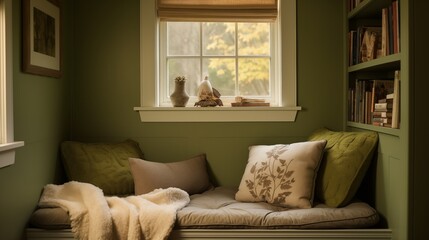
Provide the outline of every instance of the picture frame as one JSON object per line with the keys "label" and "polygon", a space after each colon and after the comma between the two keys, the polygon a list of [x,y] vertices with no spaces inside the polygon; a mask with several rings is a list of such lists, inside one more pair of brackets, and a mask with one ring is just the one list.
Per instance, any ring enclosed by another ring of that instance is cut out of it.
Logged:
{"label": "picture frame", "polygon": [[62,68],[61,59],[61,8],[58,0],[22,0],[23,28],[23,57],[22,66],[24,72],[38,75],[58,78],[61,77]]}

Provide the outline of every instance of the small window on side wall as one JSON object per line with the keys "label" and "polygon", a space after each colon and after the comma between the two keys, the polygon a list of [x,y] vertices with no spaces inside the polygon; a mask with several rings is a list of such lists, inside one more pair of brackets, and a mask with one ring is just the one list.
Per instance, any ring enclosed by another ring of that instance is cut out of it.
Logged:
{"label": "small window on side wall", "polygon": [[13,100],[12,95],[13,91],[12,86],[12,41],[12,0],[0,0],[0,168],[13,164],[15,161],[15,149],[24,145],[24,143],[14,141],[13,131],[14,133],[13,124]]}

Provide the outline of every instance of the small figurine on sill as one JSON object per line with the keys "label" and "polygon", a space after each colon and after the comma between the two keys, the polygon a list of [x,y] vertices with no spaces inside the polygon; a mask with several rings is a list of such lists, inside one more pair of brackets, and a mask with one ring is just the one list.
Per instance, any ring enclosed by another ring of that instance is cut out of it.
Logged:
{"label": "small figurine on sill", "polygon": [[205,78],[200,84],[198,88],[198,92],[197,96],[199,101],[195,103],[195,105],[193,106],[208,107],[223,106],[223,104],[220,98],[221,94],[220,93],[217,89],[213,88],[207,76]]}

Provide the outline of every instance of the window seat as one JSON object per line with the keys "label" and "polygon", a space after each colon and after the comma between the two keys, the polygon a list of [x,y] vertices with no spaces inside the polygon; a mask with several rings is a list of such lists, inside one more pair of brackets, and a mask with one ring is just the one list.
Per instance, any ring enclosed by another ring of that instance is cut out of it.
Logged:
{"label": "window seat", "polygon": [[[170,239],[229,239],[233,238],[260,239],[391,239],[391,230],[382,225],[381,217],[374,206],[360,200],[357,191],[374,155],[379,136],[374,132],[336,132],[326,129],[319,129],[312,133],[306,142],[272,145],[258,145],[249,147],[249,155],[248,164],[244,172],[242,180],[238,189],[212,185],[208,174],[206,154],[202,154],[183,161],[164,163],[143,160],[143,154],[137,142],[130,140],[119,143],[90,143],[64,142],[61,147],[63,162],[70,181],[82,181],[98,186],[101,196],[124,196],[145,194],[160,188],[175,187],[187,192],[191,201],[177,212],[173,230],[170,234]],[[59,207],[49,208],[42,204],[31,216],[26,233],[28,239],[73,239],[68,212]],[[269,188],[272,182],[277,183],[276,197],[273,203],[267,195],[252,196],[267,188],[276,190],[276,186]],[[274,169],[266,176],[264,167],[274,163],[279,165],[267,169]],[[275,179],[286,179],[281,184]],[[222,176],[222,172],[217,172],[215,176]],[[281,199],[282,194],[288,198]],[[258,179],[265,180],[261,184]],[[279,190],[290,191],[284,193]]]}
{"label": "window seat", "polygon": [[[355,201],[342,208],[331,208],[321,203],[316,203],[314,207],[309,209],[288,209],[265,203],[246,203],[236,201],[234,197],[237,189],[218,187],[199,194],[191,195],[191,202],[184,208],[178,211],[175,227],[169,239],[209,239],[217,238],[221,239],[239,237],[249,239],[269,239],[282,238],[299,239],[310,238],[319,239],[334,238],[338,235],[342,239],[390,239],[390,230],[372,228],[379,222],[379,217],[375,209],[363,202]],[[43,239],[50,238],[73,239],[67,212],[59,208],[42,208],[35,211],[30,220],[30,226],[27,230],[27,239]]]}

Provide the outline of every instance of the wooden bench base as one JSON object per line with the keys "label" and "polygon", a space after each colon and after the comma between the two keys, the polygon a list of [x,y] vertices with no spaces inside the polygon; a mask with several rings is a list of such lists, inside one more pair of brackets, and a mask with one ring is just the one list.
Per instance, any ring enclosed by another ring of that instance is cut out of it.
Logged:
{"label": "wooden bench base", "polygon": [[[392,234],[390,229],[351,229],[307,230],[309,229],[303,230],[289,229],[285,230],[257,229],[183,229],[179,230],[173,230],[169,239],[174,240],[178,239],[187,240],[194,240],[237,239],[265,240],[270,239],[285,239],[292,240],[296,239],[301,240],[305,239],[318,240],[336,239],[371,240],[391,239]],[[27,240],[31,240],[74,239],[73,234],[70,229],[62,230],[47,230],[32,228],[28,228],[26,231]]]}

